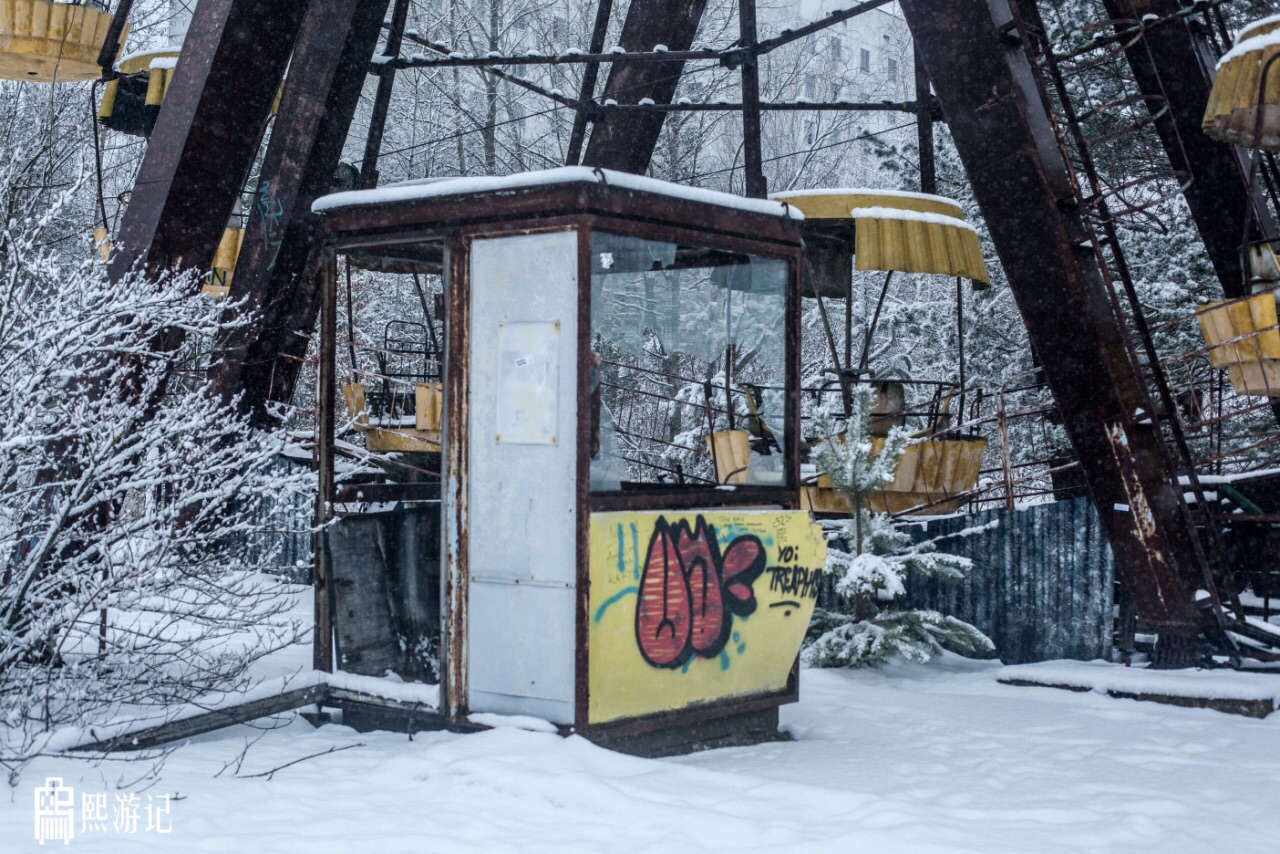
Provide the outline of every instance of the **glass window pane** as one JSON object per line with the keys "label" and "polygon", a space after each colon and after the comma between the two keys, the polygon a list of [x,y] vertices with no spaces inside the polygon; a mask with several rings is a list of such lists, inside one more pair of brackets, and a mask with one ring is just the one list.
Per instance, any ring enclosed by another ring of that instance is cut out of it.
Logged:
{"label": "glass window pane", "polygon": [[789,277],[787,261],[703,247],[593,232],[592,251],[592,488],[599,491],[642,488],[647,485],[787,484],[782,452],[785,421],[786,299]]}

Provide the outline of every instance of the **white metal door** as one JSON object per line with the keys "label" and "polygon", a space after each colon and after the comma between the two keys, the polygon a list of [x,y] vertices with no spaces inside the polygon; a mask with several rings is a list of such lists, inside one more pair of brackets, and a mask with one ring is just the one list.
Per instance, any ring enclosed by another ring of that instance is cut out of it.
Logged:
{"label": "white metal door", "polygon": [[469,410],[467,697],[469,711],[532,715],[559,723],[573,723],[575,642],[577,232],[565,231],[472,241],[470,257],[471,299]]}

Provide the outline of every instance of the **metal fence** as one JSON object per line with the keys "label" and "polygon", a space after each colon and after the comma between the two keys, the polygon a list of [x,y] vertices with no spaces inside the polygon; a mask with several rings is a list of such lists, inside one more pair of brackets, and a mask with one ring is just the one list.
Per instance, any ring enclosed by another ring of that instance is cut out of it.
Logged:
{"label": "metal fence", "polygon": [[[314,512],[313,501],[309,496],[293,493],[288,493],[279,497],[270,499],[257,508],[254,520],[259,530],[248,544],[250,560],[267,560],[267,569],[297,583],[308,585],[311,581],[311,530]],[[273,463],[272,471],[282,475],[295,473],[297,464],[278,457]]]}
{"label": "metal fence", "polygon": [[938,544],[941,551],[970,557],[975,564],[964,580],[950,582],[913,578],[908,580],[906,603],[909,607],[932,608],[974,624],[994,641],[998,658],[1008,664],[1064,659],[1110,659],[1113,633],[1114,562],[1104,531],[1088,497],[1033,506],[1022,510],[992,509],[969,515],[932,520],[909,529],[919,539],[947,537]]}

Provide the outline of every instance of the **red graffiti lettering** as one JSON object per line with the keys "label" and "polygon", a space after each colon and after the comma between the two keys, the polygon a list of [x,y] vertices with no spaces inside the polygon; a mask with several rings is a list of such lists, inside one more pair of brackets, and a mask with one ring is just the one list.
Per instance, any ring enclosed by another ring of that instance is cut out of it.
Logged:
{"label": "red graffiti lettering", "polygon": [[699,515],[692,530],[686,518],[671,524],[662,516],[657,520],[647,552],[640,586],[636,620],[636,638],[644,659],[656,667],[679,668],[695,654],[711,659],[721,653],[731,633],[733,614],[748,616],[757,606],[751,584],[765,569],[766,553],[761,541],[753,535],[739,535],[721,553],[715,529]]}

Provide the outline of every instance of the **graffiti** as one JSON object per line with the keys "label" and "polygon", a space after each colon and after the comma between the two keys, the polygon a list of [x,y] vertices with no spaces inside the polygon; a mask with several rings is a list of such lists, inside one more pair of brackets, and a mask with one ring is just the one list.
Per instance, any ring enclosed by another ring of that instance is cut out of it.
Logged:
{"label": "graffiti", "polygon": [[820,568],[810,568],[803,566],[774,566],[768,568],[769,578],[769,589],[785,595],[817,599],[822,572]]}
{"label": "graffiti", "polygon": [[[731,698],[753,697],[785,691],[816,600],[804,594],[813,588],[800,586],[802,567],[816,580],[825,562],[826,542],[821,529],[804,511],[709,509],[681,511],[624,511],[591,513],[589,544],[588,720],[593,723],[616,721]],[[774,581],[774,566],[792,570]],[[771,587],[785,585],[796,589],[789,594]]]}
{"label": "graffiti", "polygon": [[679,669],[695,655],[713,659],[722,653],[731,635],[733,616],[747,617],[756,610],[757,604],[752,584],[765,569],[766,551],[759,538],[750,534],[737,535],[722,552],[714,529],[699,515],[692,530],[686,518],[672,524],[664,517],[658,517],[643,565],[635,623],[636,640],[643,658],[654,667]]}
{"label": "graffiti", "polygon": [[270,255],[268,270],[274,269],[278,253],[283,243],[284,220],[284,209],[282,203],[273,196],[273,189],[269,180],[263,180],[258,190],[258,197],[257,204],[262,216],[262,227],[264,238],[264,243]]}

